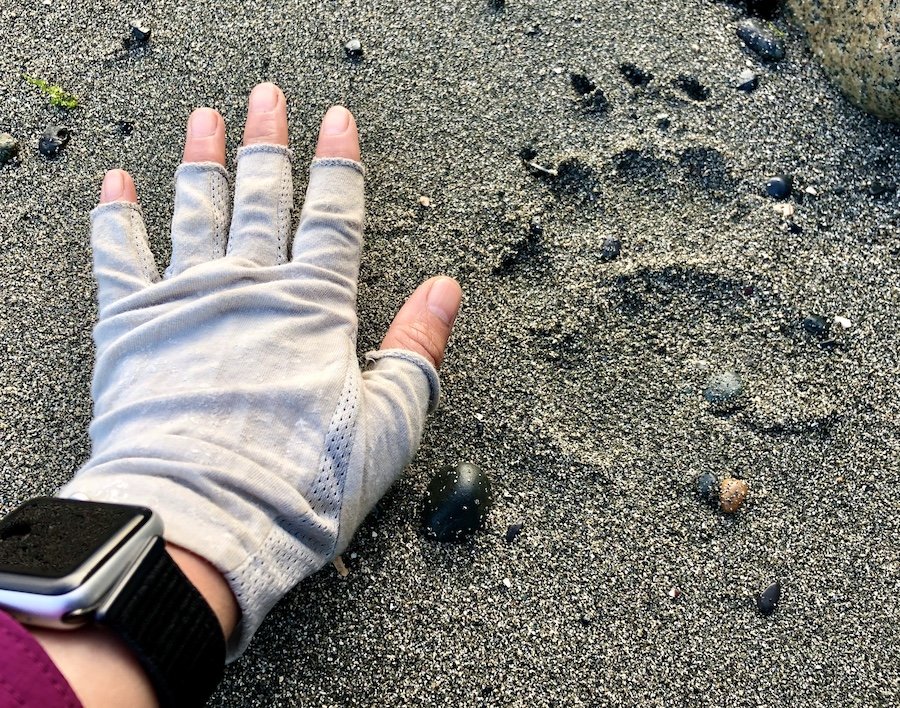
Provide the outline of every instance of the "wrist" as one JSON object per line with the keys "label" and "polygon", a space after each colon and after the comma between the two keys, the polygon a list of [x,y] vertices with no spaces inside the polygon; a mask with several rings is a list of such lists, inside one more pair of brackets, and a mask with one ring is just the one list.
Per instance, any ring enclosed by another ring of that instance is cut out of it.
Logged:
{"label": "wrist", "polygon": [[238,604],[228,584],[219,571],[207,560],[185,549],[173,544],[167,544],[167,550],[169,554],[187,578],[203,597],[213,611],[217,618],[227,641],[234,630],[240,615]]}

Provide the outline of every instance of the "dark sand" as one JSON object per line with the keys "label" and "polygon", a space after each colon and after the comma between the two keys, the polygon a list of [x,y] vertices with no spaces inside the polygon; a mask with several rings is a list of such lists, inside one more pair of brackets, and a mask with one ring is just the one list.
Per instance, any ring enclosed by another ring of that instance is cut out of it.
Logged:
{"label": "dark sand", "polygon": [[[759,65],[734,36],[741,9],[715,2],[510,2],[498,13],[484,0],[460,3],[269,2],[111,3],[71,1],[0,6],[0,127],[24,142],[21,164],[0,169],[0,430],[3,436],[0,512],[64,482],[87,456],[94,310],[87,219],[104,169],[119,165],[135,175],[159,264],[167,262],[173,172],[180,158],[184,122],[192,106],[210,104],[226,116],[234,154],[248,90],[261,79],[278,81],[289,98],[299,195],[319,116],[331,102],[344,102],[359,118],[368,173],[368,224],[360,288],[360,352],[376,345],[400,302],[424,277],[442,271],[460,279],[467,297],[443,371],[445,399],[412,466],[344,556],[351,573],[345,581],[330,567],[304,582],[278,606],[242,661],[232,666],[213,704],[227,706],[501,706],[662,705],[756,706],[895,705],[900,701],[900,413],[898,371],[900,285],[900,129],[863,115],[840,98],[783,19],[789,57],[771,68]],[[420,537],[421,493],[434,470],[458,459],[481,463],[493,477],[496,500],[487,532],[460,548],[439,546]],[[692,480],[703,471],[746,477],[752,489],[748,503],[731,518],[696,501]],[[790,200],[800,233],[790,232],[761,187],[773,171],[785,171],[818,193]],[[733,368],[747,390],[740,410],[716,416],[702,396],[709,376]],[[83,107],[66,114],[18,77],[22,71],[57,82],[82,97]],[[585,72],[607,95],[610,110],[602,115],[584,113],[569,82],[571,72]],[[853,326],[832,346],[803,331],[799,320],[810,313],[846,317]],[[73,140],[60,160],[48,163],[35,152],[39,133],[55,121],[72,127]],[[130,18],[143,16],[155,34],[148,51],[121,53],[119,42]],[[776,578],[784,587],[781,607],[768,619],[755,612],[752,596]],[[544,167],[564,166],[561,180],[536,176],[517,155],[528,144]],[[706,102],[691,101],[673,82],[679,74],[693,75],[711,91]],[[632,89],[617,70],[627,60],[654,74],[646,89]],[[748,64],[761,72],[760,89],[746,96],[730,82]],[[366,58],[355,68],[344,58],[343,43],[354,35],[362,41]],[[603,238],[621,236],[622,256],[608,264],[598,260]],[[516,544],[503,539],[508,523],[527,524]],[[118,119],[135,121],[130,138],[115,132]],[[535,216],[544,230],[528,237]],[[875,178],[889,189],[873,196]]]}

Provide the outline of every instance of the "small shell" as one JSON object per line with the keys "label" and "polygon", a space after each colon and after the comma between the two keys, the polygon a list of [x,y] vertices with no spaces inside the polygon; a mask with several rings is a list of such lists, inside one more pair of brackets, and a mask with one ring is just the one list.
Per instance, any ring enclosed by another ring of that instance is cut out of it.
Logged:
{"label": "small shell", "polygon": [[749,489],[747,482],[743,480],[734,478],[726,478],[721,481],[719,495],[719,505],[721,510],[726,513],[734,513],[741,507],[745,500]]}

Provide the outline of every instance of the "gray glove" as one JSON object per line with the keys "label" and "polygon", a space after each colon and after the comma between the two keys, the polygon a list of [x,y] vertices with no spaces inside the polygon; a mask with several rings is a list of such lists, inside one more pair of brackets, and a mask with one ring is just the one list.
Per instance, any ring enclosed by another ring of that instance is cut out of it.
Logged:
{"label": "gray glove", "polygon": [[254,145],[239,150],[233,217],[229,225],[229,191],[226,170],[213,163],[184,164],[176,174],[176,200],[172,227],[173,257],[163,279],[156,271],[139,206],[120,201],[102,205],[92,212],[92,241],[99,300],[93,392],[92,455],[73,480],[58,492],[62,496],[149,506],[162,516],[168,540],[207,559],[225,575],[242,611],[241,621],[229,644],[229,660],[239,656],[272,606],[301,579],[322,567],[344,549],[368,512],[407,465],[418,446],[427,412],[438,404],[438,374],[427,359],[403,349],[367,353],[368,368],[361,373],[357,357],[356,288],[364,218],[362,165],[347,159],[319,159],[312,163],[306,200],[289,255],[292,192],[290,151],[277,145]]}

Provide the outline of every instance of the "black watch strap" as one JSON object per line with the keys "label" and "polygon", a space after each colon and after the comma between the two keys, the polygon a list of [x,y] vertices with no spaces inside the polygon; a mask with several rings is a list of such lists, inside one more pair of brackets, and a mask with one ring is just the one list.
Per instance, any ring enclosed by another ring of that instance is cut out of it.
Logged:
{"label": "black watch strap", "polygon": [[192,708],[204,705],[223,676],[226,648],[225,639],[216,616],[204,599],[166,551],[164,539],[158,536],[108,606],[104,607],[98,621],[114,630],[134,652],[147,673],[162,707]]}

